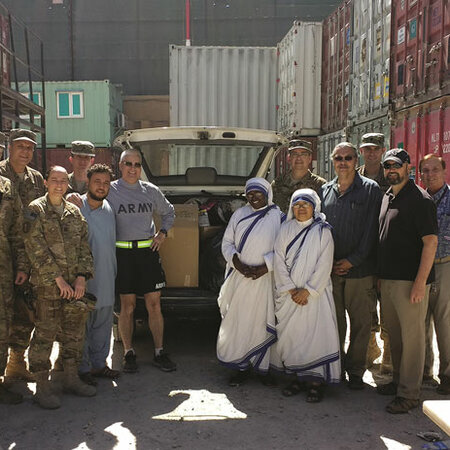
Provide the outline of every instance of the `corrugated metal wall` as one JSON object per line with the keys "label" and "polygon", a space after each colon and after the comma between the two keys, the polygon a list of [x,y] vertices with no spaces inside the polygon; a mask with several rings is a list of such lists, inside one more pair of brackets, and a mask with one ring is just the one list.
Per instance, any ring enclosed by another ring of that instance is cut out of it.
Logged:
{"label": "corrugated metal wall", "polygon": [[[126,95],[151,94],[156,95],[167,94],[169,77],[168,44],[184,44],[184,0],[63,0],[60,5],[51,0],[2,0],[12,13],[21,18],[44,40],[45,49],[46,79],[51,80],[109,79],[114,83],[122,83]],[[321,20],[340,2],[333,0],[233,0],[192,0],[192,44],[197,45],[234,46],[275,46],[287,32],[295,19],[308,20]]]}
{"label": "corrugated metal wall", "polygon": [[267,129],[276,130],[276,73],[277,61],[276,48],[244,47],[198,47],[170,46],[170,126],[201,126],[205,125]]}

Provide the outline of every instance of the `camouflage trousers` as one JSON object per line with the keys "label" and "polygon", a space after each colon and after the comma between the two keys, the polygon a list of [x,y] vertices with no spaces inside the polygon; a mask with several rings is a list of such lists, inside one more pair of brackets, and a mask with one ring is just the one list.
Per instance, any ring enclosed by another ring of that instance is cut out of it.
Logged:
{"label": "camouflage trousers", "polygon": [[85,323],[87,318],[87,314],[75,305],[60,298],[56,288],[37,288],[35,331],[30,344],[29,355],[30,372],[39,372],[51,369],[50,356],[54,341],[59,341],[60,345],[60,357],[62,357],[63,365],[65,360],[74,360],[78,366],[81,361],[83,350],[85,331]]}
{"label": "camouflage trousers", "polygon": [[11,286],[2,284],[0,286],[0,376],[3,376],[6,366],[8,354],[8,342],[11,326],[13,315],[13,295],[12,282]]}
{"label": "camouflage trousers", "polygon": [[18,351],[24,351],[28,348],[30,341],[32,332],[34,328],[34,324],[32,320],[32,313],[26,305],[22,295],[17,292],[16,291],[14,301],[14,314],[11,326],[9,341],[9,347]]}

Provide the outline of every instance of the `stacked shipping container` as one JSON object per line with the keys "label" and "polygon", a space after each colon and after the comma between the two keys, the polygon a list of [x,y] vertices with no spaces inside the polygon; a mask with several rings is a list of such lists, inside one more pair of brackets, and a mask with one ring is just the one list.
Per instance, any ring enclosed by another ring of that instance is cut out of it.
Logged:
{"label": "stacked shipping container", "polygon": [[[418,180],[416,168],[421,157],[430,152],[441,155],[450,164],[450,53],[449,49],[450,33],[449,0],[391,0],[355,0],[346,0],[324,21],[323,34],[322,113],[321,128],[326,135],[319,137],[318,150],[318,172],[329,180],[334,176],[329,155],[337,141],[345,139],[358,145],[362,134],[371,131],[385,133],[388,147],[398,146],[407,149],[412,159],[412,175]],[[344,80],[348,80],[348,112],[344,120],[343,108],[347,105]],[[345,63],[348,52],[351,56],[348,68]],[[352,23],[348,32],[346,22]],[[347,10],[351,16],[347,20]]]}

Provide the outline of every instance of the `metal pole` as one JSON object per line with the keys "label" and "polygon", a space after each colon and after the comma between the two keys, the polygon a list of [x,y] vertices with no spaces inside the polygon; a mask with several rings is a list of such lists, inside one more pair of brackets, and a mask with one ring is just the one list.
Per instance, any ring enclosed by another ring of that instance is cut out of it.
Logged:
{"label": "metal pole", "polygon": [[190,0],[186,0],[186,4],[185,8],[186,14],[186,46],[191,46],[190,29]]}

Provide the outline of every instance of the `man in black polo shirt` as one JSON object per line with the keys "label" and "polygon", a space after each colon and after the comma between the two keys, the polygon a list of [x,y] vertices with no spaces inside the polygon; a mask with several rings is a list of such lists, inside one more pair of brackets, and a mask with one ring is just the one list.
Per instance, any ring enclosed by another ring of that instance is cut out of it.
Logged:
{"label": "man in black polo shirt", "polygon": [[393,382],[378,387],[378,393],[385,395],[395,395],[393,401],[387,405],[386,410],[392,414],[405,413],[418,406],[425,358],[425,323],[430,285],[434,278],[433,264],[437,245],[438,228],[435,205],[428,193],[416,185],[408,176],[410,159],[408,153],[402,149],[391,149],[386,154],[383,161],[385,176],[391,186],[383,197],[379,221],[379,273],[382,305],[386,324],[390,339],[393,369]]}

